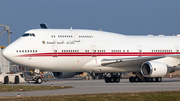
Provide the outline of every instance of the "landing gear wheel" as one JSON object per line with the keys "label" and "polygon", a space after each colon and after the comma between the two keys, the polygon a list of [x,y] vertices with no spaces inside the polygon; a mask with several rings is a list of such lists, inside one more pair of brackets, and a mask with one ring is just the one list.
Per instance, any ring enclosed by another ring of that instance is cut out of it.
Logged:
{"label": "landing gear wheel", "polygon": [[134,77],[134,81],[136,82],[140,82],[139,78],[138,77]]}
{"label": "landing gear wheel", "polygon": [[129,79],[129,83],[130,81],[131,83],[134,82],[135,82],[135,81],[134,77],[130,77]]}
{"label": "landing gear wheel", "polygon": [[106,77],[105,80],[106,83],[109,83],[110,82],[110,78],[108,77]]}
{"label": "landing gear wheel", "polygon": [[156,82],[162,82],[162,78],[161,77],[157,77],[156,80]]}
{"label": "landing gear wheel", "polygon": [[115,81],[114,77],[111,77],[110,80],[111,83],[114,83]]}
{"label": "landing gear wheel", "polygon": [[17,76],[16,75],[14,84],[18,84],[19,82],[19,77]]}
{"label": "landing gear wheel", "polygon": [[119,83],[120,82],[120,78],[118,76],[115,80],[116,83]]}
{"label": "landing gear wheel", "polygon": [[145,77],[145,82],[149,82],[149,78],[147,77]]}
{"label": "landing gear wheel", "polygon": [[156,82],[156,78],[154,76],[152,79],[152,82]]}
{"label": "landing gear wheel", "polygon": [[4,84],[8,84],[9,82],[9,77],[7,75],[4,79]]}
{"label": "landing gear wheel", "polygon": [[41,84],[42,82],[42,80],[39,76],[36,80],[36,83]]}

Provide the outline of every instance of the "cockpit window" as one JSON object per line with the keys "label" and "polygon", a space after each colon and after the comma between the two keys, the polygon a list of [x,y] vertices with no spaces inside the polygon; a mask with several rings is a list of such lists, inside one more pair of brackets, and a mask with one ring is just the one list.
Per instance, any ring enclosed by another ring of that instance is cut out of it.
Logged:
{"label": "cockpit window", "polygon": [[35,37],[34,33],[25,33],[21,36],[24,37],[30,36]]}

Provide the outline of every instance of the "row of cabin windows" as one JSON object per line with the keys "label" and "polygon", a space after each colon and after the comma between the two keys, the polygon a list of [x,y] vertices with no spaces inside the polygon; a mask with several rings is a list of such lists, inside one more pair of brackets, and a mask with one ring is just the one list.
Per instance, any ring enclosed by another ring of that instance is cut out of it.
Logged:
{"label": "row of cabin windows", "polygon": [[[79,52],[79,50],[62,50],[62,52]],[[105,52],[105,50],[97,50],[97,52]],[[89,52],[89,50],[85,50],[85,52]],[[96,52],[96,50],[92,51],[95,52]]]}
{"label": "row of cabin windows", "polygon": [[[152,52],[172,52],[172,50],[152,50]],[[179,50],[176,51],[179,52]]]}
{"label": "row of cabin windows", "polygon": [[16,50],[17,53],[33,53],[31,52],[36,53],[37,53],[37,50]]}
{"label": "row of cabin windows", "polygon": [[105,52],[105,50],[99,50],[96,52]]}
{"label": "row of cabin windows", "polygon": [[[111,50],[111,52],[121,52],[121,50]],[[122,52],[126,52],[124,49]],[[129,52],[129,50],[126,51]]]}
{"label": "row of cabin windows", "polygon": [[72,38],[74,36],[70,35],[58,35],[59,38]]}
{"label": "row of cabin windows", "polygon": [[79,52],[79,50],[62,50],[62,52]]}
{"label": "row of cabin windows", "polygon": [[[71,35],[58,35],[59,38],[73,38],[73,36]],[[93,36],[87,35],[80,35],[79,38],[93,38]],[[55,35],[51,35],[52,39],[53,38],[57,37]]]}
{"label": "row of cabin windows", "polygon": [[85,50],[85,52],[89,52],[89,50]]}
{"label": "row of cabin windows", "polygon": [[[34,53],[38,51],[36,50],[16,50],[17,53],[32,53],[33,52]],[[172,50],[152,50],[152,52],[172,52]],[[62,52],[79,52],[79,50],[62,50]],[[121,52],[121,50],[112,50],[112,52]],[[97,52],[105,52],[105,50],[97,50]],[[89,52],[89,50],[85,50],[85,52]],[[96,52],[96,50],[93,50],[93,52]],[[176,50],[176,52],[179,52],[179,50]],[[125,50],[122,51],[125,52]],[[129,52],[129,50],[126,51]],[[57,51],[56,50],[56,52],[57,52]]]}
{"label": "row of cabin windows", "polygon": [[[59,38],[72,38],[72,35],[58,35]],[[51,35],[52,39],[53,38],[57,37],[55,35]]]}
{"label": "row of cabin windows", "polygon": [[79,38],[93,38],[93,36],[85,35],[80,35]]}

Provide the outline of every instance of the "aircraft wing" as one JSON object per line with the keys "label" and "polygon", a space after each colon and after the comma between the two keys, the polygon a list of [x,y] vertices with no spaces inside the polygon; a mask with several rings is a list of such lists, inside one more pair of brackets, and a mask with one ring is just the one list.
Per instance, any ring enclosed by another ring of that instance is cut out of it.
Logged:
{"label": "aircraft wing", "polygon": [[166,57],[167,56],[152,56],[148,57],[141,57],[127,58],[114,58],[112,59],[108,58],[110,59],[106,58],[101,60],[101,64],[102,66],[115,67],[128,67],[133,66],[131,67],[137,66],[141,66],[144,62],[156,59],[158,59]]}
{"label": "aircraft wing", "polygon": [[172,55],[166,55],[166,57],[171,57],[175,58],[180,59],[180,54],[174,54]]}

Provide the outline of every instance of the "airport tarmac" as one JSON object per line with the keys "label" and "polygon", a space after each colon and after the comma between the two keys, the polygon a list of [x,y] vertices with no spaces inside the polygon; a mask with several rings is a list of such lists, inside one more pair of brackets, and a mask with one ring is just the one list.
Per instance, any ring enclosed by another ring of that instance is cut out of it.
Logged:
{"label": "airport tarmac", "polygon": [[64,89],[54,90],[33,91],[28,91],[10,92],[6,92],[0,93],[0,97],[9,96],[17,96],[17,94],[20,94],[22,96],[33,96],[52,95],[58,95],[77,94],[82,94],[101,93],[105,93],[124,92],[134,92],[153,91],[167,91],[180,90],[180,78],[163,78],[163,81],[159,83],[150,82],[148,83],[130,83],[128,79],[121,79],[120,83],[105,83],[104,80],[84,80],[77,78],[73,78],[69,79],[49,79],[49,81],[48,82],[44,82],[41,84],[34,84],[22,83],[18,85],[37,85],[35,86],[47,85],[51,86],[52,83],[55,86],[62,86],[60,85],[67,86],[73,86],[73,88]]}

